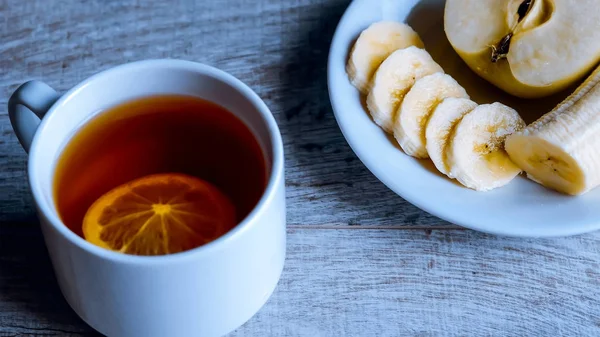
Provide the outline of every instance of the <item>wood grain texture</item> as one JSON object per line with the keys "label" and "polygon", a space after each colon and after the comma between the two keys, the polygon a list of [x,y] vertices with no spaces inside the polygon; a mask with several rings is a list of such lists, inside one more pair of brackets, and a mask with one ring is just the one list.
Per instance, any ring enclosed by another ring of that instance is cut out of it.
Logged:
{"label": "wood grain texture", "polygon": [[285,145],[288,206],[288,220],[289,224],[336,226],[372,225],[393,226],[453,226],[419,210],[391,192],[371,174],[351,151],[335,122],[329,103],[326,84],[326,64],[329,45],[335,28],[349,1],[331,0],[310,0],[280,1],[276,0],[184,1],[91,1],[1,0],[0,5],[0,108],[0,144],[4,150],[0,153],[0,221],[22,221],[33,216],[32,202],[26,180],[26,157],[13,135],[5,109],[8,98],[17,86],[26,80],[39,79],[63,92],[94,73],[122,63],[149,58],[178,58],[207,63],[231,73],[252,87],[266,102],[273,112],[280,126]]}
{"label": "wood grain texture", "polygon": [[[237,336],[546,336],[596,336],[600,334],[600,276],[599,272],[600,234],[558,239],[528,240],[495,237],[466,230],[346,230],[290,229],[287,260],[282,278],[274,294],[260,312],[232,335]],[[16,225],[4,228],[0,235],[0,271],[0,336],[29,335],[94,335],[93,331],[78,319],[61,297],[51,272],[47,255],[42,246],[41,236],[34,228]],[[24,247],[21,242],[32,242]]]}
{"label": "wood grain texture", "polygon": [[[10,94],[20,83],[32,79],[42,80],[62,92],[94,73],[125,62],[151,58],[179,58],[202,62],[224,69],[250,85],[267,103],[279,123],[285,144],[289,234],[287,263],[280,284],[266,306],[233,336],[561,336],[600,336],[600,233],[563,239],[529,240],[494,237],[461,229],[418,210],[387,189],[362,165],[345,142],[331,113],[326,86],[326,62],[329,44],[336,25],[349,0],[224,0],[206,1],[0,0],[0,106],[5,107]],[[98,335],[72,312],[59,292],[35,218],[26,179],[26,156],[13,135],[5,108],[0,108],[0,305],[0,336],[93,336]]]}
{"label": "wood grain texture", "polygon": [[273,297],[257,316],[236,332],[237,336],[265,336],[274,335],[297,336],[600,336],[600,287],[598,255],[600,234],[560,239],[532,240],[500,238],[470,231],[376,230],[324,230],[289,230],[288,258],[283,277]]}

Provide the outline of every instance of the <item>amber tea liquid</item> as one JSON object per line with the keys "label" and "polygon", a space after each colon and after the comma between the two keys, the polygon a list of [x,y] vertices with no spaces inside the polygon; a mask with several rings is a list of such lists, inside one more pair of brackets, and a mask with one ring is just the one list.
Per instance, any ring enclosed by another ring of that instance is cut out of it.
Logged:
{"label": "amber tea liquid", "polygon": [[131,180],[155,173],[178,172],[198,177],[213,184],[231,199],[236,209],[236,217],[238,222],[245,218],[258,202],[266,186],[266,171],[265,160],[260,146],[252,133],[245,124],[229,111],[213,103],[197,98],[185,96],[156,96],[127,102],[103,112],[88,122],[72,137],[59,157],[55,172],[54,187],[54,196],[59,215],[67,227],[80,236],[83,217],[92,203],[108,191]]}

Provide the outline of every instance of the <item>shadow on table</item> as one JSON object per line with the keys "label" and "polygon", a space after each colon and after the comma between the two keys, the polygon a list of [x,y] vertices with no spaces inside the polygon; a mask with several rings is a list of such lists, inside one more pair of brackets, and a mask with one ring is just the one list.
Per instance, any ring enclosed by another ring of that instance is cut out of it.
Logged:
{"label": "shadow on table", "polygon": [[52,332],[58,335],[97,336],[98,334],[75,314],[63,298],[57,284],[37,220],[20,223],[0,223],[0,312],[12,312],[13,317],[9,314],[6,321],[0,316],[0,333],[15,333],[25,335],[46,332]]}
{"label": "shadow on table", "polygon": [[[302,167],[302,172],[288,172],[288,186],[310,187],[319,189],[319,194],[330,195],[342,202],[363,211],[372,207],[373,198],[378,198],[382,202],[402,203],[401,199],[377,180],[358,159],[346,142],[335,120],[329,100],[327,84],[327,66],[329,47],[338,23],[350,1],[329,1],[313,8],[300,9],[290,18],[291,22],[284,24],[282,41],[283,53],[283,63],[281,95],[283,112],[280,123],[285,126],[287,144],[293,148],[286,153],[289,168],[297,166]],[[365,188],[359,192],[347,193],[351,188]],[[369,193],[369,197],[357,198],[362,192]]]}

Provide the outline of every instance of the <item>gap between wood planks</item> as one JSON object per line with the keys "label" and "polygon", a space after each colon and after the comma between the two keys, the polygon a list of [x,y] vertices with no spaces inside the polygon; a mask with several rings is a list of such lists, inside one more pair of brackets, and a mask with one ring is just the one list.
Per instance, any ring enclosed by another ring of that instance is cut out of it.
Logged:
{"label": "gap between wood planks", "polygon": [[331,224],[305,225],[299,224],[288,224],[287,227],[289,229],[341,229],[364,230],[467,230],[467,228],[455,225],[434,226],[418,225],[413,226],[399,225],[383,225],[385,226],[367,225],[364,226],[360,225],[338,225],[333,223]]}

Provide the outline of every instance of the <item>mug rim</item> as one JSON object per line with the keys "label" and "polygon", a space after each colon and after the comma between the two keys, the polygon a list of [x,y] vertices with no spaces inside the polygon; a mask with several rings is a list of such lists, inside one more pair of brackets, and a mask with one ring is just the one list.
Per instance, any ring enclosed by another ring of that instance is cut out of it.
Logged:
{"label": "mug rim", "polygon": [[[220,69],[204,64],[192,61],[173,59],[151,59],[122,64],[102,71],[85,79],[62,95],[47,112],[35,133],[29,153],[28,164],[28,179],[33,196],[39,212],[47,219],[53,229],[70,242],[86,252],[114,262],[140,264],[154,264],[175,263],[209,254],[225,245],[232,244],[246,231],[257,222],[267,206],[272,202],[283,176],[283,143],[279,128],[271,111],[260,97],[246,84],[232,75]],[[270,145],[272,152],[272,164],[266,186],[259,200],[250,213],[231,230],[211,242],[189,250],[172,254],[149,256],[145,256],[126,254],[113,251],[94,245],[75,233],[64,224],[58,215],[57,209],[47,201],[41,188],[42,182],[34,174],[38,158],[38,145],[41,141],[41,135],[63,104],[92,82],[102,77],[126,70],[157,67],[162,68],[171,68],[191,71],[212,77],[216,80],[225,83],[244,96],[256,109],[265,123],[269,134]]]}

